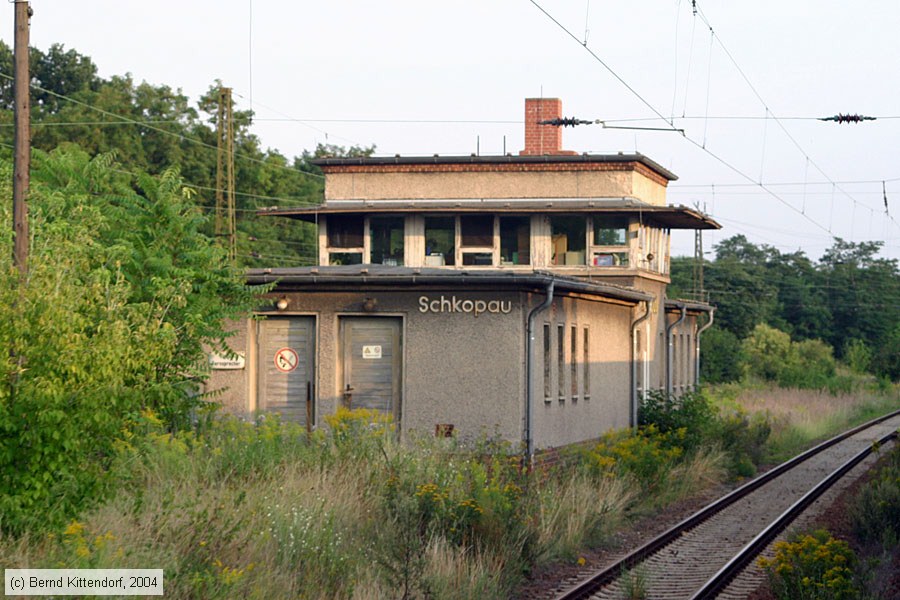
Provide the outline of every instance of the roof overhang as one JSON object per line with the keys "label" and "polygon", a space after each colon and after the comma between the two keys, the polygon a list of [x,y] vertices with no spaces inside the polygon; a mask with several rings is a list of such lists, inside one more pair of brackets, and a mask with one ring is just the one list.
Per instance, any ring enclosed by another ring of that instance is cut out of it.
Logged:
{"label": "roof overhang", "polygon": [[687,312],[695,314],[704,313],[709,313],[715,309],[715,307],[706,303],[686,300],[666,299],[664,303],[665,311],[668,312],[680,312],[684,308]]}
{"label": "roof overhang", "polygon": [[422,289],[448,286],[447,289],[501,289],[543,292],[552,281],[557,292],[566,292],[611,299],[633,305],[654,299],[654,295],[632,288],[571,277],[565,277],[542,271],[518,272],[489,269],[455,270],[428,268],[396,267],[380,265],[351,265],[342,266],[254,269],[248,270],[245,275],[248,285],[258,285],[275,283],[277,291],[308,291],[312,288],[319,291],[375,290],[394,291],[402,289]]}

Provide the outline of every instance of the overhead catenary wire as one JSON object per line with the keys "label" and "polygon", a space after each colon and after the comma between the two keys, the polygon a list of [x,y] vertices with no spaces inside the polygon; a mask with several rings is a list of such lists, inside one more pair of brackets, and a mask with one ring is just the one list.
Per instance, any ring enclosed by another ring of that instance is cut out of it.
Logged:
{"label": "overhead catenary wire", "polygon": [[[796,139],[788,130],[777,116],[771,110],[757,89],[725,45],[720,36],[719,37],[700,7],[697,7],[697,13],[703,22],[708,26],[712,36],[722,50],[758,100],[766,109],[766,117],[770,116],[778,124],[782,131],[794,145],[827,180],[832,181],[831,177],[814,161]],[[844,190],[838,187],[838,190],[855,204],[858,203],[872,210],[871,208],[861,203]],[[895,222],[899,228],[900,225]]]}
{"label": "overhead catenary wire", "polygon": [[[700,149],[720,163],[745,179],[756,184],[762,189],[766,190],[769,195],[799,214],[815,226],[831,234],[830,230],[801,211],[779,196],[760,182],[756,182],[747,174],[721,157],[709,150],[706,146],[692,139],[686,133],[682,132],[682,137]],[[630,85],[598,55],[591,49],[579,43],[583,48],[617,80],[655,114],[665,122],[665,116]],[[555,18],[535,0],[527,0],[536,7],[574,41],[579,42],[571,31]],[[671,131],[677,131],[673,127]]]}
{"label": "overhead catenary wire", "polygon": [[[163,129],[150,124],[105,110],[90,104],[50,90],[31,82],[30,87],[37,90],[108,116],[122,121],[145,127],[156,132],[205,147],[216,150],[217,147],[197,139]],[[286,170],[298,174],[320,179],[324,179],[323,175],[303,171],[283,165],[274,164],[266,161],[235,152],[234,156],[243,160]],[[0,77],[10,80],[14,78],[0,71]]]}

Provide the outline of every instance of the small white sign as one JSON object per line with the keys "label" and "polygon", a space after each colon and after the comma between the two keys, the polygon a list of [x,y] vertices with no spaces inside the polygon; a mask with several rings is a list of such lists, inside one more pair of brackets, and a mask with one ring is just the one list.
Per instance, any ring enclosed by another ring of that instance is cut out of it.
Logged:
{"label": "small white sign", "polygon": [[372,359],[382,359],[382,345],[364,345],[362,349],[362,358],[367,360]]}
{"label": "small white sign", "polygon": [[229,357],[214,353],[209,354],[209,365],[212,370],[232,370],[243,369],[245,366],[245,356],[244,352],[237,352],[235,357]]}

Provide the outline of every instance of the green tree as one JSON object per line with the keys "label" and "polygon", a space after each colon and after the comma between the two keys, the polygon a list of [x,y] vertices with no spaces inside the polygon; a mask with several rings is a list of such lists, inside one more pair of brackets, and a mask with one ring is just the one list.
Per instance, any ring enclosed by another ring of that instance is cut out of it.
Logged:
{"label": "green tree", "polygon": [[742,360],[746,373],[771,381],[777,380],[787,364],[792,360],[790,335],[760,322],[742,342],[741,346],[742,354]]}
{"label": "green tree", "polygon": [[820,267],[826,291],[826,301],[832,313],[832,326],[824,337],[836,348],[843,349],[849,340],[860,339],[873,349],[884,348],[900,318],[900,273],[897,260],[878,258],[877,254],[882,244],[878,242],[865,242],[855,243],[837,239],[834,244],[823,256]]}
{"label": "green tree", "polygon": [[[13,531],[35,523],[50,524],[71,515],[103,490],[106,473],[118,444],[125,444],[147,411],[162,416],[172,429],[188,425],[191,410],[201,401],[197,393],[207,346],[225,352],[225,321],[247,313],[256,299],[213,241],[199,231],[204,221],[176,172],[170,170],[157,177],[124,174],[108,154],[89,159],[85,152],[68,149],[47,154],[36,152],[30,199],[33,240],[27,281],[22,285],[11,263],[11,235],[7,227],[0,236],[0,343],[4,356],[0,406],[0,528]],[[9,220],[11,166],[0,161],[3,220]]]}
{"label": "green tree", "polygon": [[754,246],[742,234],[723,241],[716,245],[716,260],[708,266],[705,272],[706,286],[710,294],[710,300],[718,307],[717,322],[721,327],[729,330],[740,338],[746,337],[758,323],[768,323],[777,312],[778,300],[778,289],[766,267],[767,261],[773,250]]}

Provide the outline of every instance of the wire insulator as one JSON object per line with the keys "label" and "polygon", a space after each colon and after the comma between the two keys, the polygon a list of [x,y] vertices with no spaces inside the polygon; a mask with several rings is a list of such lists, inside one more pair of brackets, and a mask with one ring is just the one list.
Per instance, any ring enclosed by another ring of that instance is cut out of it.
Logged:
{"label": "wire insulator", "polygon": [[539,121],[538,124],[545,125],[550,125],[559,127],[562,126],[567,126],[586,125],[593,124],[594,121],[582,120],[572,117],[568,118],[558,118]]}
{"label": "wire insulator", "polygon": [[876,117],[865,116],[856,114],[842,114],[840,113],[834,116],[819,118],[820,121],[831,121],[839,123],[858,123],[864,121],[869,121],[876,120]]}

